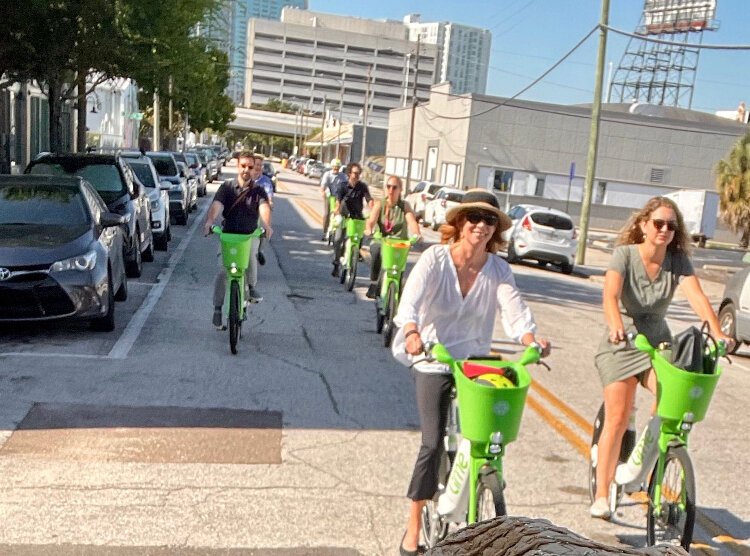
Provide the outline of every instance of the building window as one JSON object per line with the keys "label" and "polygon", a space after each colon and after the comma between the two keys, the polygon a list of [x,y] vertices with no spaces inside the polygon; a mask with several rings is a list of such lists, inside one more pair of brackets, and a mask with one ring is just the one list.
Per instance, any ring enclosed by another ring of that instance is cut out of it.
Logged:
{"label": "building window", "polygon": [[503,192],[510,192],[513,176],[513,171],[496,170],[495,173],[493,183],[493,188],[498,191]]}
{"label": "building window", "polygon": [[458,183],[459,166],[458,164],[450,163],[443,163],[441,173],[441,183],[448,185],[454,186]]}
{"label": "building window", "polygon": [[597,182],[594,200],[594,204],[604,204],[606,195],[607,182],[602,181]]}
{"label": "building window", "polygon": [[537,178],[535,190],[535,196],[544,197],[545,178]]}
{"label": "building window", "polygon": [[428,181],[435,181],[438,153],[438,147],[429,147],[427,155],[427,162],[425,179]]}

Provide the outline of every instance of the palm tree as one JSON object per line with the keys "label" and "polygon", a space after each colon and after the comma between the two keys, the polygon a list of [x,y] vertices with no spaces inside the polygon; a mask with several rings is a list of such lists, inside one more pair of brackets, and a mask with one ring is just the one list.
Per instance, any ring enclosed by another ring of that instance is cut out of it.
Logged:
{"label": "palm tree", "polygon": [[722,218],[734,233],[742,232],[739,247],[747,248],[750,241],[750,131],[745,136],[737,141],[732,148],[726,160],[719,161],[715,168],[716,178],[716,186],[720,200],[720,213]]}

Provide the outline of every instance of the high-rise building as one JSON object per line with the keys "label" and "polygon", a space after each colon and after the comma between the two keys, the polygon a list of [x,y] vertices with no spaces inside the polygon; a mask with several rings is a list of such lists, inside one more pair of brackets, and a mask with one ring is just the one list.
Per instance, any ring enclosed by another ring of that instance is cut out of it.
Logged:
{"label": "high-rise building", "polygon": [[[379,21],[285,8],[280,22],[252,18],[248,27],[247,65],[253,68],[246,81],[245,105],[262,104],[273,98],[294,104],[308,111],[320,114],[325,102],[329,118],[352,123],[362,122],[366,111],[368,125],[386,127],[389,109],[403,106],[412,99],[417,53],[416,44],[407,39],[405,26],[400,21]],[[417,82],[417,98],[427,100],[431,86],[435,81],[437,46],[425,44],[420,46]]]}
{"label": "high-rise building", "polygon": [[205,36],[228,55],[230,67],[230,80],[226,92],[236,105],[244,105],[245,80],[247,69],[247,25],[250,18],[272,19],[279,20],[283,7],[292,7],[306,9],[308,4],[307,0],[225,0],[220,6],[210,14],[198,27],[198,34]]}
{"label": "high-rise building", "polygon": [[419,35],[423,42],[437,45],[439,52],[437,82],[449,81],[452,86],[451,91],[456,94],[473,93],[484,94],[486,89],[491,43],[491,34],[489,30],[448,22],[435,22],[425,23],[421,22],[419,13],[404,16],[404,23],[409,30],[409,38],[414,42]]}

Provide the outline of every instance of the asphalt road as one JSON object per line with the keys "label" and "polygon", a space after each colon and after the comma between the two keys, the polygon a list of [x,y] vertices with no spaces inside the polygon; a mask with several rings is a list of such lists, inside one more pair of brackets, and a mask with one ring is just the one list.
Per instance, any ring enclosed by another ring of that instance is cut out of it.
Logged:
{"label": "asphalt road", "polygon": [[[263,302],[252,307],[237,357],[229,354],[228,337],[211,326],[211,286],[217,267],[215,237],[202,238],[198,227],[210,199],[203,198],[188,227],[175,227],[170,251],[145,267],[144,276],[130,283],[130,299],[117,306],[117,330],[110,334],[93,334],[86,326],[69,323],[0,327],[0,554],[115,554],[392,555],[401,537],[409,507],[404,495],[420,440],[410,371],[396,363],[374,330],[375,310],[365,295],[364,269],[352,294],[330,276],[330,250],[319,241],[322,204],[314,181],[283,171],[274,211],[275,234],[266,250],[267,263],[258,272]],[[552,339],[551,372],[535,366],[520,437],[506,449],[507,502],[511,514],[541,517],[605,543],[642,547],[645,541],[643,506],[635,499],[627,499],[611,523],[588,518],[587,457],[591,423],[602,397],[592,358],[602,325],[599,281],[519,264],[513,272],[536,317],[541,334]],[[699,522],[694,553],[747,554],[750,549],[750,486],[741,477],[750,475],[747,434],[750,418],[744,408],[750,389],[750,360],[744,347],[724,372],[707,417],[691,434],[691,452],[698,477]],[[686,302],[677,298],[669,317],[675,331],[694,321]],[[495,348],[512,356],[517,350],[496,325]],[[644,424],[650,403],[642,392],[638,404],[639,423]],[[438,235],[425,230],[425,248]]]}

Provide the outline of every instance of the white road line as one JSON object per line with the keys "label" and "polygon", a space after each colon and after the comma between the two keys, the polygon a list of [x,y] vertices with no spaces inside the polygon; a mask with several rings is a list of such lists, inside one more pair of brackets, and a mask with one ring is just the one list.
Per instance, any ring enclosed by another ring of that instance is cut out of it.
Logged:
{"label": "white road line", "polygon": [[111,359],[107,356],[86,354],[73,354],[49,352],[7,352],[5,353],[0,353],[0,358],[7,357],[33,357],[56,358],[68,358],[89,359],[102,360]]}
{"label": "white road line", "polygon": [[202,225],[203,219],[211,203],[207,203],[201,212],[194,218],[189,230],[169,259],[167,266],[160,272],[157,278],[158,283],[151,289],[139,308],[129,322],[126,328],[107,356],[111,359],[125,359],[140,334],[142,329],[169,281],[176,266],[180,261],[196,230]]}

